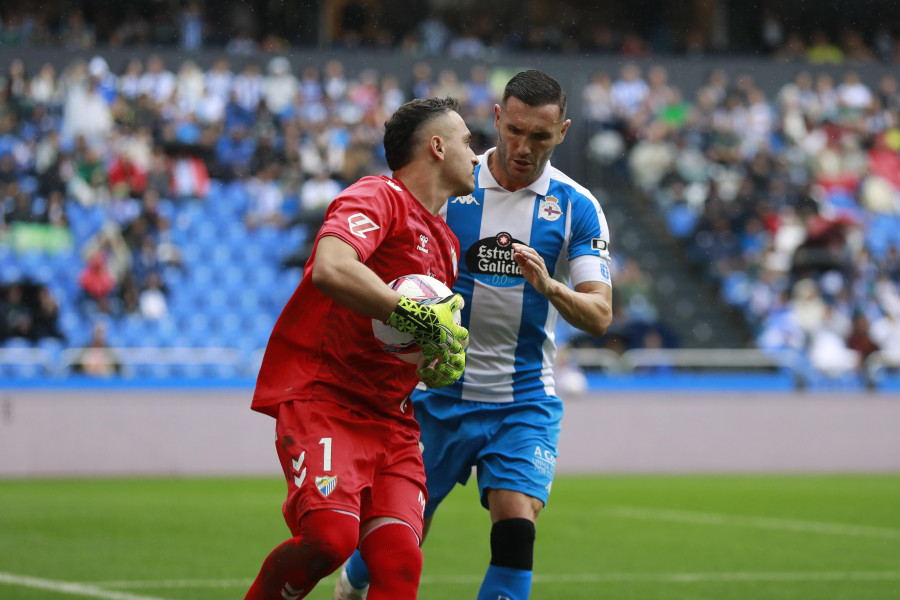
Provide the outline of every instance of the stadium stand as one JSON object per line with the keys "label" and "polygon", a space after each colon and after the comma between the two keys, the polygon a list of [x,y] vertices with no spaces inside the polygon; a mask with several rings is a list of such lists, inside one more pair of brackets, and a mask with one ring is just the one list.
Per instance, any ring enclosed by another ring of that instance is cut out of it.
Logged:
{"label": "stadium stand", "polygon": [[[507,75],[533,60],[562,75],[576,127],[554,159],[592,187],[608,214],[615,239],[616,321],[604,340],[587,339],[561,325],[559,340],[577,347],[581,366],[611,371],[659,368],[786,368],[803,380],[863,377],[870,385],[897,367],[898,197],[900,96],[889,64],[898,60],[892,33],[866,24],[865,36],[846,29],[833,39],[802,27],[796,11],[768,17],[754,50],[770,58],[715,58],[748,42],[735,37],[732,47],[656,34],[583,27],[571,32],[555,22],[524,40],[514,18],[490,34],[450,12],[409,16],[408,23],[353,25],[352,10],[338,17],[330,32],[313,39],[301,28],[292,40],[205,28],[197,39],[195,25],[208,19],[199,3],[176,13],[143,14],[144,5],[114,26],[91,12],[62,15],[14,1],[0,10],[0,74],[0,185],[3,199],[0,268],[4,314],[0,360],[4,373],[21,378],[71,375],[92,347],[110,347],[119,376],[251,376],[276,315],[299,280],[317,220],[303,196],[304,184],[326,179],[332,191],[361,176],[386,170],[380,151],[380,122],[406,97],[435,94],[460,95],[479,150],[492,144],[492,106]],[[330,46],[330,50],[287,53],[285,44]],[[193,347],[198,364],[167,359]],[[384,52],[359,54],[363,46]]]}

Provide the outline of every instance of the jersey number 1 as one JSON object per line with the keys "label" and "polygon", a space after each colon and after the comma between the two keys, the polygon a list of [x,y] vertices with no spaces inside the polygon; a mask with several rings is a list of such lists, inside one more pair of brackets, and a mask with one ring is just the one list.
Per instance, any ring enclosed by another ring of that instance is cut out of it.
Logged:
{"label": "jersey number 1", "polygon": [[323,470],[327,472],[331,470],[332,466],[332,437],[327,437],[320,439],[319,444],[323,446]]}

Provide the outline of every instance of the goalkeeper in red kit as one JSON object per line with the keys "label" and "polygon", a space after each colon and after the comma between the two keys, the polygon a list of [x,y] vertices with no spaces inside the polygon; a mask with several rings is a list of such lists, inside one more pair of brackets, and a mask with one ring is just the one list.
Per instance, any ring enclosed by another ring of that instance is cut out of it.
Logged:
{"label": "goalkeeper in red kit", "polygon": [[[403,297],[385,284],[400,276],[417,273],[433,276],[451,288],[458,274],[459,243],[438,213],[448,198],[472,193],[477,159],[469,145],[470,133],[459,114],[456,99],[416,99],[400,107],[385,124],[384,149],[393,176],[365,177],[342,192],[330,205],[302,281],[277,320],[266,349],[251,407],[276,419],[276,450],[288,485],[282,512],[292,535],[269,554],[245,598],[252,599],[294,600],[305,597],[320,579],[337,570],[358,546],[371,572],[369,600],[416,599],[422,563],[420,546],[427,493],[417,425],[408,396],[420,380],[430,387],[450,386],[463,372],[468,331],[452,322],[452,313],[461,307],[462,298],[455,294],[429,306]],[[382,350],[371,330],[373,317],[413,335],[425,355],[424,367],[403,363]]]}

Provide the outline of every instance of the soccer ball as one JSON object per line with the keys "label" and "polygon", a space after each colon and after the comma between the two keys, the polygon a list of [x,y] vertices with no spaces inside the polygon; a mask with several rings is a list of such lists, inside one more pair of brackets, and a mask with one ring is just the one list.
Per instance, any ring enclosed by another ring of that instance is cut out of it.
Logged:
{"label": "soccer ball", "polygon": [[[419,364],[423,357],[421,350],[414,340],[412,335],[398,330],[391,326],[377,319],[372,319],[372,326],[373,333],[383,350],[402,361],[411,364]],[[387,285],[404,296],[412,299],[441,298],[448,296],[453,293],[448,287],[438,280],[430,276],[419,274],[413,274],[399,277]],[[458,309],[453,316],[454,321],[458,326],[461,321],[461,314]]]}

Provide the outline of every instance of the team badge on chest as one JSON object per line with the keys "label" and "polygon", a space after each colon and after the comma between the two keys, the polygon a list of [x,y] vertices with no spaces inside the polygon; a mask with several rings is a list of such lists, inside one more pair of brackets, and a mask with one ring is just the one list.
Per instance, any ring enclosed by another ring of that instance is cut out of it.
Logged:
{"label": "team badge on chest", "polygon": [[316,477],[315,483],[317,488],[323,496],[328,496],[335,489],[337,481],[337,476],[322,476],[320,477]]}
{"label": "team badge on chest", "polygon": [[552,196],[546,196],[540,203],[538,211],[538,217],[550,221],[557,221],[563,214],[563,213],[559,205],[559,201],[556,197]]}

